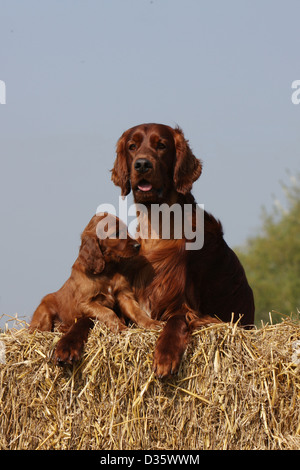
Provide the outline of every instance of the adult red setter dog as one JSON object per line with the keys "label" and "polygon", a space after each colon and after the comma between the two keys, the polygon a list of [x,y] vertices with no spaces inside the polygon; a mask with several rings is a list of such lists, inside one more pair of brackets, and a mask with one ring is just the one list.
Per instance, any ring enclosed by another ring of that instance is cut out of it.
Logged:
{"label": "adult red setter dog", "polygon": [[128,281],[126,273],[126,265],[129,259],[137,256],[140,246],[138,242],[129,236],[126,225],[110,214],[102,214],[93,217],[83,232],[81,238],[81,245],[78,257],[73,265],[70,277],[57,292],[49,294],[44,297],[34,313],[30,325],[31,330],[39,329],[43,331],[52,330],[56,322],[61,323],[61,329],[67,332],[58,342],[55,352],[55,361],[70,363],[79,359],[90,329],[94,324],[94,320],[98,320],[104,323],[113,331],[124,330],[126,318],[145,328],[157,327],[159,322],[150,318],[139,306]]}
{"label": "adult red setter dog", "polygon": [[[200,325],[218,321],[215,317],[225,322],[239,319],[242,326],[251,326],[254,321],[254,302],[252,290],[248,284],[244,270],[237,257],[224,241],[221,223],[208,213],[204,211],[204,243],[201,249],[194,250],[186,249],[186,239],[172,237],[165,239],[158,233],[158,238],[143,236],[138,240],[141,245],[140,254],[149,262],[137,269],[133,265],[132,274],[136,273],[133,282],[136,295],[142,308],[148,312],[151,318],[167,321],[158,339],[154,353],[154,370],[159,377],[165,377],[177,372],[191,332]],[[112,182],[121,188],[122,196],[127,196],[132,189],[135,203],[146,207],[147,223],[151,228],[151,209],[155,204],[180,205],[182,211],[187,204],[193,208],[192,223],[194,228],[197,205],[191,193],[192,186],[202,173],[202,163],[193,154],[180,128],[174,128],[159,124],[142,124],[125,131],[117,143],[117,154],[112,173]]]}

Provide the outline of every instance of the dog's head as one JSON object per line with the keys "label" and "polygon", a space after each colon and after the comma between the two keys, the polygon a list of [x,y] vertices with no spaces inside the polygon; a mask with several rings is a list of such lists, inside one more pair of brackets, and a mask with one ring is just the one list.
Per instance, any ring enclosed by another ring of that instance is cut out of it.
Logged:
{"label": "dog's head", "polygon": [[125,131],[118,141],[117,146],[117,155],[112,172],[112,182],[121,188],[122,197],[128,195],[132,189],[135,201],[139,203],[157,203],[168,200],[168,196],[172,190],[184,194],[190,193],[193,184],[200,176],[202,169],[201,161],[194,156],[187,141],[184,137],[182,130],[178,127],[174,129],[168,126],[160,124],[142,124]]}
{"label": "dog's head", "polygon": [[87,272],[94,274],[100,274],[104,269],[106,263],[113,262],[120,262],[124,258],[130,258],[138,254],[140,246],[138,242],[129,235],[127,227],[119,218],[107,213],[102,213],[94,216],[89,223],[83,232],[81,238],[81,245],[78,258],[78,262],[83,265]]}

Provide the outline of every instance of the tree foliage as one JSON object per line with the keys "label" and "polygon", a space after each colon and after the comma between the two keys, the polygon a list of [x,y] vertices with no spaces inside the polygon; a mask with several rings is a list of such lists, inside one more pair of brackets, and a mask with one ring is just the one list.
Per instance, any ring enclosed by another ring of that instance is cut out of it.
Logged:
{"label": "tree foliage", "polygon": [[[290,186],[283,186],[286,198],[286,208],[278,204],[270,215],[263,209],[262,226],[258,235],[249,239],[245,247],[236,250],[246,271],[249,282],[254,291],[256,310],[256,323],[260,326],[261,320],[269,322],[269,312],[276,311],[288,315],[295,313],[300,309],[300,174],[297,178],[292,177]],[[271,317],[276,321],[276,315]]]}

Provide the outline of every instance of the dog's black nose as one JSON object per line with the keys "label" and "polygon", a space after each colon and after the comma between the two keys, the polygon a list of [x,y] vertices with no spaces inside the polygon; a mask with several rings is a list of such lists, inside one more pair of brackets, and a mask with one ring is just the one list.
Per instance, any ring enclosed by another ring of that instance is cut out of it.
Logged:
{"label": "dog's black nose", "polygon": [[145,158],[141,158],[137,160],[134,165],[135,170],[140,173],[145,173],[149,171],[149,169],[153,168],[153,166],[151,162],[147,159]]}

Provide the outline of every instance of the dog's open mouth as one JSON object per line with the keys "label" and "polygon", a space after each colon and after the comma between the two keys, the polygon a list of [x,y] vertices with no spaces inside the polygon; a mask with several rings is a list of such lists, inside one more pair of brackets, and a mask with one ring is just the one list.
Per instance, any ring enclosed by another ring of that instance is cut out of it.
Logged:
{"label": "dog's open mouth", "polygon": [[143,192],[148,192],[152,190],[153,189],[152,184],[146,181],[147,180],[143,180],[137,185],[137,189]]}
{"label": "dog's open mouth", "polygon": [[146,201],[152,200],[152,202],[157,202],[157,198],[161,199],[163,195],[163,188],[156,188],[148,181],[144,179],[143,179],[135,185],[136,196],[139,197],[142,201]]}

